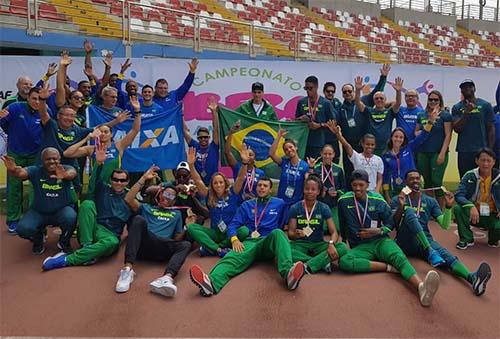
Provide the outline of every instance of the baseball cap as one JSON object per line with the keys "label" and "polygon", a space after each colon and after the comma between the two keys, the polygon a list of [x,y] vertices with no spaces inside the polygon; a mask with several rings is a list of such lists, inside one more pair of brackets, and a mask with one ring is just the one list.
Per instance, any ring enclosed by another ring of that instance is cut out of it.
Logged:
{"label": "baseball cap", "polygon": [[179,171],[177,170],[183,169],[189,172],[190,172],[190,169],[188,163],[184,161],[181,161],[177,166],[176,170]]}
{"label": "baseball cap", "polygon": [[354,181],[355,180],[362,180],[367,182],[368,184],[369,182],[369,177],[368,173],[364,170],[354,170],[351,175],[350,182]]}
{"label": "baseball cap", "polygon": [[197,132],[197,136],[210,136],[210,134],[208,128],[204,127],[200,127]]}
{"label": "baseball cap", "polygon": [[475,86],[474,82],[470,79],[466,79],[464,80],[460,83],[459,88],[461,88],[466,85],[472,85],[474,88]]}
{"label": "baseball cap", "polygon": [[262,83],[258,82],[256,82],[252,84],[252,92],[256,90],[259,90],[264,91],[264,87]]}

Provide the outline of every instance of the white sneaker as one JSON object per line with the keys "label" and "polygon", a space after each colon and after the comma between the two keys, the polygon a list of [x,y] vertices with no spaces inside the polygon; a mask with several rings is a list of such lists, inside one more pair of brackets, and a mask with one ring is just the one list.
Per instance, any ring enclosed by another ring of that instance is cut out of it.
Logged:
{"label": "white sneaker", "polygon": [[150,283],[150,291],[167,297],[172,297],[176,295],[177,289],[176,285],[174,283],[172,278],[168,276],[163,276],[159,278],[158,278]]}
{"label": "white sneaker", "polygon": [[421,303],[424,307],[429,307],[432,303],[434,296],[437,291],[439,287],[440,277],[436,271],[430,270],[427,274],[423,282],[420,284],[418,289]]}
{"label": "white sneaker", "polygon": [[122,269],[121,269],[120,273],[119,278],[116,284],[115,291],[119,293],[123,293],[128,291],[130,287],[130,285],[133,281],[134,280],[135,272],[130,267],[126,267]]}

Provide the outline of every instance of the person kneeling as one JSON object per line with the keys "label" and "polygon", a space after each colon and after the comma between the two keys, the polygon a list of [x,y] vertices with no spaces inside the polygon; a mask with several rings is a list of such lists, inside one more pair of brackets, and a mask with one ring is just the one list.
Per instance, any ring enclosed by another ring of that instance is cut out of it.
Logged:
{"label": "person kneeling", "polygon": [[[299,261],[293,265],[290,245],[285,233],[281,230],[285,205],[284,201],[278,198],[271,197],[272,182],[269,178],[261,177],[257,184],[257,199],[248,200],[242,203],[228,227],[227,235],[231,240],[233,249],[220,260],[208,275],[197,265],[193,265],[190,270],[191,281],[200,289],[200,294],[206,297],[218,293],[229,281],[233,277],[243,272],[257,260],[272,261],[276,259],[280,274],[285,280],[289,290],[295,290],[304,274],[304,264]],[[240,242],[237,236],[237,229],[244,226],[248,227],[251,232],[250,238]]]}
{"label": "person kneeling", "polygon": [[9,174],[23,180],[30,180],[33,186],[34,198],[30,208],[17,224],[17,233],[21,237],[32,241],[32,253],[39,255],[45,251],[44,244],[44,230],[49,225],[58,225],[62,231],[57,247],[68,254],[72,251],[70,242],[76,223],[76,213],[73,207],[76,196],[72,183],[77,174],[73,167],[60,164],[60,155],[57,149],[49,147],[41,151],[42,166],[31,166],[23,168],[16,165],[14,159],[8,156],[2,157]]}
{"label": "person kneeling", "polygon": [[132,210],[139,214],[133,218],[128,228],[128,237],[125,252],[125,266],[121,269],[119,278],[116,284],[116,292],[122,293],[128,291],[135,275],[133,265],[137,258],[152,260],[169,260],[163,276],[151,282],[150,287],[151,292],[157,293],[165,296],[172,297],[176,294],[177,288],[174,283],[174,279],[189,253],[191,245],[188,241],[183,241],[184,233],[180,211],[173,208],[177,191],[174,186],[167,186],[160,188],[154,198],[156,205],[152,205],[138,202],[135,197],[147,180],[158,178],[158,166],[151,166],[125,196],[125,200]]}
{"label": "person kneeling", "polygon": [[97,258],[109,256],[115,253],[119,248],[121,235],[125,225],[131,216],[131,212],[124,198],[127,193],[125,189],[129,182],[129,175],[127,171],[120,169],[114,169],[110,175],[111,185],[107,184],[101,174],[103,169],[103,165],[107,157],[107,148],[101,144],[97,144],[95,151],[95,157],[97,164],[95,174],[96,178],[95,183],[95,193],[94,200],[85,200],[80,206],[78,215],[79,233],[79,241],[82,247],[71,254],[60,253],[52,257],[48,257],[43,263],[43,269],[48,270],[70,266],[93,264]]}

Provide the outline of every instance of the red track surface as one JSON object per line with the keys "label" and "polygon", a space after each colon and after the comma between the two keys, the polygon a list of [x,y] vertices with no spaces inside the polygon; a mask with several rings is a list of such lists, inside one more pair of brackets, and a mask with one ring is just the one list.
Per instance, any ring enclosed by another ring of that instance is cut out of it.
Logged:
{"label": "red track surface", "polygon": [[[469,285],[446,272],[440,271],[441,285],[431,309],[421,307],[415,294],[397,274],[381,273],[352,275],[340,273],[305,276],[296,292],[288,292],[272,264],[258,264],[234,279],[218,295],[203,299],[189,279],[188,269],[195,262],[208,271],[216,262],[216,258],[199,258],[197,252],[191,253],[177,278],[178,294],[173,300],[149,293],[148,283],[163,273],[164,264],[140,262],[135,266],[137,276],[128,293],[119,295],[113,291],[123,259],[123,243],[119,253],[92,266],[67,268],[46,272],[41,272],[41,263],[45,257],[56,253],[57,236],[50,230],[46,253],[41,256],[31,255],[31,243],[17,237],[8,236],[5,227],[0,233],[1,252],[0,281],[0,336],[157,337],[427,337],[500,338],[500,288],[499,284],[500,250],[487,247],[483,232],[477,230],[476,246],[464,251],[455,250],[454,246],[457,240],[454,230],[443,231],[434,223],[432,228],[436,239],[460,257],[468,267],[474,270],[482,259],[488,261],[492,267],[493,276],[483,297],[475,297]],[[430,266],[418,259],[411,259],[417,270],[423,277]],[[0,223],[4,225],[4,216]]]}

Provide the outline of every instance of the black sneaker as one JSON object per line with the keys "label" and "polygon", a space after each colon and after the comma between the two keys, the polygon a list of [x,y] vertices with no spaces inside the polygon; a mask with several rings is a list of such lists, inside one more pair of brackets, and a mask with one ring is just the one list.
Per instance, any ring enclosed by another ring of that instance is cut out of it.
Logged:
{"label": "black sneaker", "polygon": [[45,248],[43,242],[43,241],[41,242],[33,242],[32,249],[32,253],[36,255],[40,255],[44,253],[45,252]]}
{"label": "black sneaker", "polygon": [[57,247],[62,251],[67,254],[70,254],[74,251],[69,243],[65,244],[58,242]]}
{"label": "black sneaker", "polygon": [[469,247],[474,246],[474,241],[470,242],[466,242],[460,241],[456,244],[456,248],[461,250],[465,250]]}
{"label": "black sneaker", "polygon": [[491,270],[490,266],[486,262],[482,262],[478,268],[476,272],[473,273],[474,277],[474,279],[472,283],[472,287],[476,296],[480,296],[484,293],[486,289],[486,285],[491,276]]}

